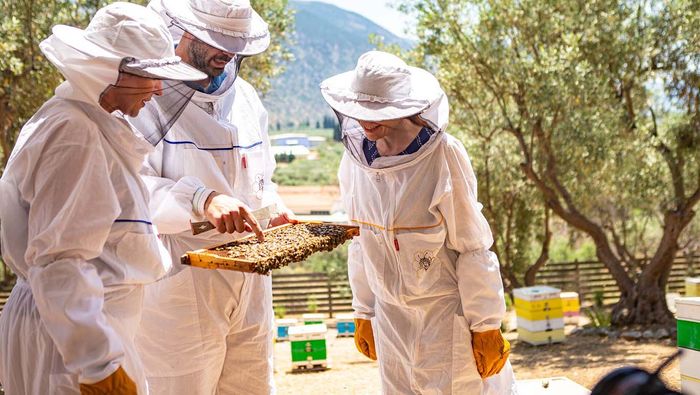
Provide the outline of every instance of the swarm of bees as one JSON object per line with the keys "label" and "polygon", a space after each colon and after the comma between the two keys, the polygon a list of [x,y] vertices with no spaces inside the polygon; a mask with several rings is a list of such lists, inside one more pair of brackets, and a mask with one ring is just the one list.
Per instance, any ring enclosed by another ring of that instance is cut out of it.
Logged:
{"label": "swarm of bees", "polygon": [[301,223],[282,227],[265,232],[265,242],[260,242],[255,238],[246,238],[210,249],[218,255],[238,260],[244,260],[252,263],[250,268],[253,272],[261,274],[269,274],[271,270],[285,266],[291,263],[303,261],[313,253],[321,251],[330,251],[342,244],[354,235],[347,227],[330,224]]}

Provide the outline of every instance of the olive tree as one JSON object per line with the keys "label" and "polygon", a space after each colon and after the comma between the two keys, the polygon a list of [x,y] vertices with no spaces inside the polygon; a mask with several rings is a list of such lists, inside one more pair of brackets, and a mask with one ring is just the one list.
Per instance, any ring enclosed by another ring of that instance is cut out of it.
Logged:
{"label": "olive tree", "polygon": [[699,79],[700,12],[695,1],[627,0],[608,1],[502,0],[417,0],[404,2],[404,9],[418,16],[417,30],[420,49],[436,66],[439,78],[452,99],[452,110],[471,113],[463,122],[473,122],[476,117],[489,122],[485,130],[494,130],[492,144],[511,146],[517,154],[499,158],[521,173],[543,198],[545,206],[570,226],[587,235],[595,243],[597,257],[607,266],[622,294],[612,313],[614,325],[670,325],[674,321],[665,301],[665,287],[684,232],[693,219],[700,196],[700,149]]}

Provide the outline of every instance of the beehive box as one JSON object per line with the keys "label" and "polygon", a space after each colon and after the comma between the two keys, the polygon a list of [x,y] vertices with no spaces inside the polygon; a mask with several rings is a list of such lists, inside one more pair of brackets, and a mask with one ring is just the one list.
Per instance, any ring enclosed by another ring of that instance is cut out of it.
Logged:
{"label": "beehive box", "polygon": [[580,315],[580,304],[579,297],[578,293],[574,292],[561,292],[560,296],[562,300],[562,309],[564,317],[564,323],[578,324]]}
{"label": "beehive box", "polygon": [[286,319],[276,319],[276,341],[282,341],[289,340],[289,336],[288,332],[289,328],[298,324],[298,320],[294,318],[288,318]]}
{"label": "beehive box", "polygon": [[532,321],[521,317],[516,317],[517,321],[517,327],[522,328],[528,331],[533,332],[547,331],[550,330],[564,328],[564,318],[555,318],[551,319],[543,320]]}
{"label": "beehive box", "polygon": [[518,325],[519,340],[535,345],[547,344],[564,341],[564,326],[562,302],[559,289],[547,286],[537,286],[514,289],[514,300]]}
{"label": "beehive box", "polygon": [[186,265],[210,269],[221,269],[255,273],[268,275],[273,270],[295,262],[301,262],[313,253],[323,251],[330,251],[359,234],[359,227],[350,225],[335,224],[315,222],[302,222],[295,224],[287,224],[264,230],[265,240],[261,244],[253,234],[226,244],[188,252],[181,257],[181,262]]}
{"label": "beehive box", "polygon": [[678,347],[683,350],[680,362],[681,385],[682,393],[690,395],[700,395],[700,297],[691,297],[676,299],[677,337]]}
{"label": "beehive box", "polygon": [[336,316],[337,320],[337,337],[353,337],[355,332],[355,327],[354,318],[353,314],[340,314]]}
{"label": "beehive box", "polygon": [[685,278],[685,297],[700,297],[700,277]]}
{"label": "beehive box", "polygon": [[315,313],[307,313],[302,315],[302,318],[304,325],[309,325],[324,324],[325,318],[327,317],[323,314]]}
{"label": "beehive box", "polygon": [[565,335],[564,328],[553,329],[542,331],[529,331],[523,328],[517,327],[518,339],[533,345],[545,345],[555,343],[560,343],[565,341]]}
{"label": "beehive box", "polygon": [[327,357],[326,338],[327,328],[325,324],[317,324],[313,325],[294,326],[289,328],[289,337],[291,345],[292,369],[296,371],[303,370],[322,370],[327,368]]}
{"label": "beehive box", "polygon": [[584,387],[565,377],[553,377],[551,378],[521,380],[517,380],[516,384],[519,395],[559,395],[563,394],[570,395],[589,395],[591,392]]}

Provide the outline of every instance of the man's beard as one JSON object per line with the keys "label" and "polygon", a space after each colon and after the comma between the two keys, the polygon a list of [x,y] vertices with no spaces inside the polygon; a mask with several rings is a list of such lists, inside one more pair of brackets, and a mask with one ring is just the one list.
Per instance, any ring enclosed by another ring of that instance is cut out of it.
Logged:
{"label": "man's beard", "polygon": [[217,77],[223,73],[224,69],[220,69],[211,67],[208,63],[206,56],[208,51],[208,46],[205,44],[197,40],[193,40],[189,46],[189,52],[188,54],[193,66],[200,71],[205,73],[211,78]]}

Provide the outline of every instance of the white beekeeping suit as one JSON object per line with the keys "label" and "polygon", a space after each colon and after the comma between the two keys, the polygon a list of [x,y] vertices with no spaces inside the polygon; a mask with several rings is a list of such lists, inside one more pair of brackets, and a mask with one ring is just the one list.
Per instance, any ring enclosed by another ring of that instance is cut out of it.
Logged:
{"label": "white beekeeping suit", "polygon": [[[25,125],[20,134],[0,182],[0,239],[3,259],[19,278],[0,318],[0,380],[7,394],[79,394],[83,390],[111,389],[114,394],[148,394],[145,376],[133,340],[140,319],[143,285],[161,278],[170,267],[166,251],[158,241],[148,209],[148,192],[138,174],[144,157],[152,148],[148,142],[134,132],[117,112],[111,114],[100,105],[101,96],[111,89],[125,89],[121,82],[122,73],[135,74],[150,80],[166,77],[197,80],[203,77],[201,73],[179,62],[172,49],[172,41],[166,27],[155,14],[143,7],[126,3],[115,3],[98,11],[85,31],[63,25],[54,27],[52,35],[40,44],[41,52],[67,77],[54,94]],[[133,99],[130,104],[141,105]]]}
{"label": "white beekeeping suit", "polygon": [[172,275],[147,287],[145,311],[137,343],[143,357],[151,391],[155,394],[267,394],[274,391],[272,364],[272,327],[273,323],[271,277],[254,274],[194,268],[181,265],[180,258],[185,252],[232,241],[232,235],[212,231],[195,236],[191,234],[190,221],[204,221],[204,202],[212,191],[235,197],[254,210],[273,203],[284,208],[271,179],[275,166],[267,132],[268,122],[267,113],[252,86],[236,76],[241,58],[263,52],[269,44],[267,26],[247,2],[237,1],[226,3],[212,0],[174,1],[155,0],[148,6],[158,11],[170,25],[174,37],[181,37],[187,32],[211,47],[220,48],[237,56],[225,67],[225,77],[219,78],[220,87],[211,93],[198,92],[163,141],[148,158],[143,174],[151,195],[151,213],[174,263]]}
{"label": "white beekeeping suit", "polygon": [[[339,169],[341,192],[350,219],[361,227],[360,236],[352,241],[349,252],[349,273],[356,319],[371,321],[384,394],[512,394],[515,390],[512,370],[509,363],[495,376],[483,380],[477,370],[472,348],[472,333],[499,329],[505,310],[498,260],[489,249],[493,241],[491,232],[477,201],[475,176],[463,144],[445,132],[448,118],[448,101],[436,79],[424,70],[410,67],[394,56],[375,51],[362,55],[355,70],[332,77],[321,84],[322,95],[339,116],[346,150]],[[370,162],[362,149],[366,135],[357,120],[376,121],[404,119],[418,115],[430,130],[429,140],[420,141],[414,152],[394,156],[378,157]],[[374,349],[365,354],[374,356]]]}

